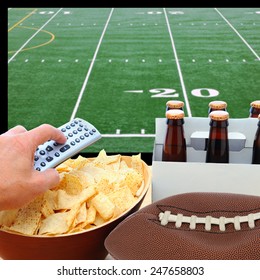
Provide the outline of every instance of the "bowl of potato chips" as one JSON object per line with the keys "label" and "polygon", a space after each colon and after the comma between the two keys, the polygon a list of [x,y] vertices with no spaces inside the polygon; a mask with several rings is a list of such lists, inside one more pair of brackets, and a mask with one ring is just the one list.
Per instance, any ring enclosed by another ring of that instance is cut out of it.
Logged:
{"label": "bowl of potato chips", "polygon": [[139,209],[151,183],[151,170],[141,158],[140,154],[131,156],[113,155],[109,157],[103,149],[96,158],[85,158],[81,156],[75,159],[70,159],[56,167],[61,177],[60,183],[52,189],[39,196],[22,208],[18,209],[0,211],[0,258],[9,259],[103,259],[108,255],[104,245],[104,241],[108,234],[126,217]]}

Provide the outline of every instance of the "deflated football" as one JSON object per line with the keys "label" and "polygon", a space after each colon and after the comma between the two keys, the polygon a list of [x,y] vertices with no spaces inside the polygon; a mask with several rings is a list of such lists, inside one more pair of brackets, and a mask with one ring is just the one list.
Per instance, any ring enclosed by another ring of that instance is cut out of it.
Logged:
{"label": "deflated football", "polygon": [[144,260],[153,259],[171,259],[175,260],[186,259],[203,259],[207,260],[214,259],[238,259],[260,259],[260,196],[224,193],[185,193],[172,196],[153,203],[136,212],[127,218],[114,229],[105,240],[105,247],[114,259],[140,259]]}

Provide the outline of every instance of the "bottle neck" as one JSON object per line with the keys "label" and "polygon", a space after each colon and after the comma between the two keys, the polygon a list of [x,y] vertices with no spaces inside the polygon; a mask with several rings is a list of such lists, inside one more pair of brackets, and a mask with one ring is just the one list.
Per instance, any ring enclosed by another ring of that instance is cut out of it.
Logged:
{"label": "bottle neck", "polygon": [[184,119],[167,119],[167,125],[174,126],[182,126],[184,123]]}
{"label": "bottle neck", "polygon": [[250,112],[249,117],[253,118],[257,118],[260,113],[260,109],[258,108],[251,107],[250,110]]}
{"label": "bottle neck", "polygon": [[213,120],[211,118],[210,125],[211,127],[224,128],[228,127],[229,123],[228,120],[219,121]]}

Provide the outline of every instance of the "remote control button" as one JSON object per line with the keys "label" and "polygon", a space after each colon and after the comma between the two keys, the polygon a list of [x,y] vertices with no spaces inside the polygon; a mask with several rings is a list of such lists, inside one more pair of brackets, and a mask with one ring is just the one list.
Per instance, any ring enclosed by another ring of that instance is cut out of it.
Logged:
{"label": "remote control button", "polygon": [[77,129],[80,133],[82,130],[82,128],[80,127]]}
{"label": "remote control button", "polygon": [[57,152],[56,151],[54,155],[57,157],[59,157],[61,155]]}
{"label": "remote control button", "polygon": [[73,123],[78,124],[78,121],[76,120],[73,121],[75,122]]}
{"label": "remote control button", "polygon": [[38,166],[36,169],[37,171],[41,171],[41,170]]}
{"label": "remote control button", "polygon": [[73,134],[77,134],[79,132],[77,130],[73,130]]}
{"label": "remote control button", "polygon": [[66,129],[64,128],[61,129],[62,132],[66,132]]}
{"label": "remote control button", "polygon": [[84,127],[84,125],[80,123],[79,126],[80,127]]}
{"label": "remote control button", "polygon": [[90,130],[86,127],[84,127],[85,132],[86,131],[88,131]]}
{"label": "remote control button", "polygon": [[97,130],[93,128],[92,130],[95,134],[96,131]]}
{"label": "remote control button", "polygon": [[71,128],[69,124],[68,126],[67,124],[66,129],[70,129]]}
{"label": "remote control button", "polygon": [[49,162],[50,162],[54,159],[53,158],[49,156],[45,158],[47,159],[46,160]]}
{"label": "remote control button", "polygon": [[53,150],[53,148],[52,147],[48,145],[46,148],[47,151],[49,152]]}
{"label": "remote control button", "polygon": [[71,133],[68,134],[69,137],[73,137],[73,134]]}
{"label": "remote control button", "polygon": [[71,141],[70,143],[73,147],[76,143],[74,141]]}
{"label": "remote control button", "polygon": [[84,140],[85,138],[82,134],[80,137],[81,140]]}
{"label": "remote control button", "polygon": [[89,137],[89,134],[88,133],[84,133],[85,138],[86,137]]}
{"label": "remote control button", "polygon": [[39,155],[45,155],[45,151],[43,150],[42,149],[39,153],[41,154]]}
{"label": "remote control button", "polygon": [[39,159],[39,157],[38,156],[34,156],[34,161],[40,160]]}
{"label": "remote control button", "polygon": [[70,145],[66,144],[68,145],[63,146],[60,150],[62,152],[63,152],[67,151],[70,147]]}
{"label": "remote control button", "polygon": [[91,131],[88,133],[91,135],[93,135],[93,132]]}
{"label": "remote control button", "polygon": [[71,127],[75,127],[75,123],[71,123],[70,125]]}
{"label": "remote control button", "polygon": [[78,143],[81,141],[79,140],[81,139],[77,138],[74,140]]}
{"label": "remote control button", "polygon": [[40,164],[43,168],[44,167],[46,166],[45,162],[41,162]]}

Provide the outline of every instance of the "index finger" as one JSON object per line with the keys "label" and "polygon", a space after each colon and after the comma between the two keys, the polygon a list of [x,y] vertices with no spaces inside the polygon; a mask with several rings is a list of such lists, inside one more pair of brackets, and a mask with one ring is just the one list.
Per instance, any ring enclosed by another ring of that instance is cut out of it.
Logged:
{"label": "index finger", "polygon": [[61,144],[65,143],[67,139],[62,132],[58,129],[48,124],[43,124],[27,132],[27,134],[31,139],[31,140],[35,145],[36,147],[45,142],[49,140],[53,140]]}

